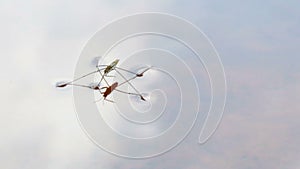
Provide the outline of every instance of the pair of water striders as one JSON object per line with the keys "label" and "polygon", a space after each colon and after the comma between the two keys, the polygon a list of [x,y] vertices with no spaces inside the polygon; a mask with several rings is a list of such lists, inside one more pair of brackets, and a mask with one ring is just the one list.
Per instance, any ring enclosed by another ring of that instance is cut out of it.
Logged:
{"label": "pair of water striders", "polygon": [[[148,67],[139,73],[128,70],[117,66],[119,62],[119,59],[115,59],[111,64],[107,65],[96,65],[96,70],[92,72],[86,74],[80,77],[76,78],[71,81],[67,82],[58,82],[55,87],[62,88],[72,85],[73,86],[88,88],[94,90],[98,90],[103,97],[103,101],[104,100],[114,103],[114,101],[107,99],[108,96],[114,91],[115,91],[126,94],[131,95],[139,96],[141,100],[146,101],[146,100],[138,90],[134,87],[130,81],[134,80],[136,78],[143,77],[144,73],[153,67]],[[77,81],[83,78],[96,73],[99,73],[101,77],[100,81],[95,85],[86,85],[74,83]],[[124,80],[124,81],[120,83],[116,82],[110,85],[107,80],[106,78],[109,77],[113,77],[108,74],[113,71],[114,71],[121,76]],[[136,93],[119,90],[118,87],[123,86],[121,85],[127,84],[131,86],[131,87],[135,92]],[[123,71],[129,73],[133,75],[132,77],[128,79],[121,73]],[[104,81],[106,85],[101,87],[101,82]]]}

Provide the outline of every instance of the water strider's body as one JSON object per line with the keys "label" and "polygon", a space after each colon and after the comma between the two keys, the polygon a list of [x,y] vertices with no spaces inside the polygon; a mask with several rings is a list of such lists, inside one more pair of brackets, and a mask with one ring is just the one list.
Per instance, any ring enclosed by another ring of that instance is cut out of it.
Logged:
{"label": "water strider's body", "polygon": [[108,74],[110,72],[115,69],[119,61],[119,59],[117,59],[114,61],[104,69],[104,75]]}

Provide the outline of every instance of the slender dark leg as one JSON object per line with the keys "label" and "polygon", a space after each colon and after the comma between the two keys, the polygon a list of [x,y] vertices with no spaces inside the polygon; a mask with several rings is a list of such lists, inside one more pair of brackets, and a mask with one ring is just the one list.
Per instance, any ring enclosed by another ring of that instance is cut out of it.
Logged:
{"label": "slender dark leg", "polygon": [[68,84],[72,83],[81,79],[88,76],[98,72],[102,70],[104,70],[104,68],[100,69],[97,69],[97,70],[84,75],[78,78],[76,78],[72,81],[68,82]]}
{"label": "slender dark leg", "polygon": [[127,82],[135,91],[137,93],[140,95],[140,93],[127,79],[123,76],[125,75],[122,75],[119,71],[115,69],[118,74],[126,81],[127,81]]}
{"label": "slender dark leg", "polygon": [[141,94],[128,92],[117,89],[114,89],[117,91],[121,93],[132,95],[138,96],[142,99],[140,100],[147,101],[145,99]]}
{"label": "slender dark leg", "polygon": [[108,87],[109,86],[110,86],[108,82],[107,81],[104,76],[106,75],[104,73],[103,75],[98,67],[96,68],[100,71],[97,71],[100,73],[101,77],[100,82],[99,80],[98,85],[99,87],[102,81],[103,80],[104,80]]}

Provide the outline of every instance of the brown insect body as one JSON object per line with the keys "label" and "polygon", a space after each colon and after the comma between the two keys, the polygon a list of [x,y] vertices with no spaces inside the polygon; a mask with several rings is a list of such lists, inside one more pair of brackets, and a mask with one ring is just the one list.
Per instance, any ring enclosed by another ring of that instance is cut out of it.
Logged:
{"label": "brown insect body", "polygon": [[111,94],[111,93],[115,88],[116,90],[117,85],[118,87],[118,82],[116,82],[111,85],[112,86],[107,87],[107,88],[103,94],[104,99],[105,98],[110,94]]}

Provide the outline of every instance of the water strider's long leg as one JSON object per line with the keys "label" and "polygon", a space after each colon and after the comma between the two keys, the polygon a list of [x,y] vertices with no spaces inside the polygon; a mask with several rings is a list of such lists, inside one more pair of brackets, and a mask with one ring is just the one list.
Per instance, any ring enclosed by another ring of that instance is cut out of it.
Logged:
{"label": "water strider's long leg", "polygon": [[136,75],[138,77],[142,76],[143,74],[144,73],[151,68],[153,68],[151,67],[153,66],[149,67],[142,72],[140,73],[138,73],[131,71],[130,70],[119,67],[114,67],[117,69],[119,69],[126,72]]}
{"label": "water strider's long leg", "polygon": [[127,81],[128,84],[134,89],[136,93],[140,94],[140,93],[127,79],[123,76],[125,75],[122,75],[116,68],[115,71],[126,81]]}
{"label": "water strider's long leg", "polygon": [[103,100],[108,101],[112,103],[116,103],[113,101],[105,98],[105,99]]}
{"label": "water strider's long leg", "polygon": [[104,70],[104,68],[100,68],[102,69],[97,69],[97,70],[84,75],[78,78],[77,78],[70,82],[68,83],[72,83],[83,78],[98,72],[102,70]]}
{"label": "water strider's long leg", "polygon": [[137,93],[128,92],[117,89],[114,89],[117,91],[121,93],[132,95],[139,96],[142,100],[146,101],[142,95]]}
{"label": "water strider's long leg", "polygon": [[[68,85],[74,85],[72,83],[81,79],[88,76],[98,72],[104,69],[97,69],[99,70],[95,71],[89,73],[77,78],[73,79],[72,81],[60,84],[57,84],[56,87],[64,87]],[[78,84],[77,86],[79,86]]]}
{"label": "water strider's long leg", "polygon": [[133,77],[132,77],[128,79],[125,81],[124,81],[117,86],[121,86],[126,83],[136,78],[136,76],[135,76]]}
{"label": "water strider's long leg", "polygon": [[87,88],[91,89],[91,87],[86,85],[77,84],[71,83],[72,84],[67,84],[69,85],[81,87]]}
{"label": "water strider's long leg", "polygon": [[96,65],[96,67],[106,67],[110,65],[108,65]]}
{"label": "water strider's long leg", "polygon": [[95,103],[100,101],[102,100],[105,101],[103,100],[108,101],[112,103],[116,103],[114,101],[104,98],[102,98],[98,100],[93,101],[95,102]]}
{"label": "water strider's long leg", "polygon": [[129,81],[130,81],[138,77],[144,76],[142,75],[152,67],[150,67],[146,69],[142,72],[138,74],[135,73],[135,76],[129,79],[126,79],[117,69],[116,72],[121,76],[122,76],[123,79],[125,79],[125,81],[119,84],[118,87],[126,83],[127,83],[138,93],[134,93],[122,91],[118,89],[115,89],[115,90],[125,94],[135,95],[140,96],[141,99],[145,101],[146,101],[142,95],[138,91]]}
{"label": "water strider's long leg", "polygon": [[108,87],[109,86],[110,86],[108,82],[107,81],[104,76],[105,76],[105,72],[103,75],[101,72],[99,68],[97,66],[97,70],[98,69],[101,76],[101,78],[99,82],[98,81],[98,85],[99,87],[102,81],[103,80],[104,80]]}
{"label": "water strider's long leg", "polygon": [[134,72],[133,72],[129,70],[123,68],[117,67],[114,68],[119,69],[126,72],[136,75],[138,73]]}
{"label": "water strider's long leg", "polygon": [[123,82],[118,85],[119,86],[120,86],[138,77],[144,76],[143,75],[144,73],[150,69],[151,69],[151,67],[144,70],[144,71],[138,74],[134,74],[136,75],[132,77],[128,79],[127,79]]}

